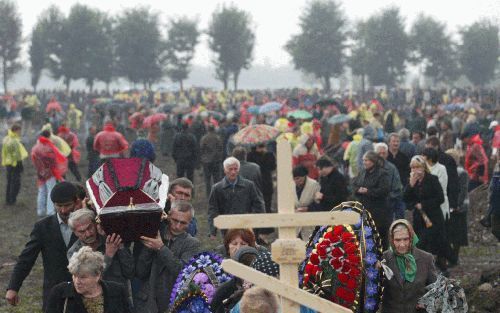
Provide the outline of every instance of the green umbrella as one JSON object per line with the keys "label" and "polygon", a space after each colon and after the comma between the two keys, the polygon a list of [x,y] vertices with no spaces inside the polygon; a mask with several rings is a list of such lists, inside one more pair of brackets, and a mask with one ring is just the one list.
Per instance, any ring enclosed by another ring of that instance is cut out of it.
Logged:
{"label": "green umbrella", "polygon": [[290,112],[286,115],[289,117],[293,117],[297,119],[310,119],[313,117],[311,113],[307,111],[303,110],[296,110],[291,112]]}

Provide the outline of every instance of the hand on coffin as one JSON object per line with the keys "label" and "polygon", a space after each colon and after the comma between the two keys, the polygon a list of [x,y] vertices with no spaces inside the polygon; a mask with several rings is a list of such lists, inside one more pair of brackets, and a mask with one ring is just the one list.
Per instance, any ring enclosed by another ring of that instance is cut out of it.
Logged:
{"label": "hand on coffin", "polygon": [[308,211],[308,207],[300,207],[296,209],[296,212],[306,212]]}
{"label": "hand on coffin", "polygon": [[159,251],[164,245],[160,235],[160,232],[158,231],[156,238],[150,238],[145,236],[141,236],[140,238],[143,244],[148,248]]}
{"label": "hand on coffin", "polygon": [[113,233],[112,235],[108,235],[106,239],[105,255],[111,258],[115,255],[118,250],[123,247],[121,237],[117,234]]}

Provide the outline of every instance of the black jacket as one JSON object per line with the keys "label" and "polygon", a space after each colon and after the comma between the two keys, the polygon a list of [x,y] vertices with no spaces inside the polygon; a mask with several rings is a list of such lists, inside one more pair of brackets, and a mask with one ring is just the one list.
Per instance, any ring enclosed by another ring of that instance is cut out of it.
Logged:
{"label": "black jacket", "polygon": [[231,186],[225,177],[219,182],[213,186],[209,197],[208,216],[210,230],[210,234],[214,235],[217,233],[213,223],[213,219],[219,215],[234,214],[265,213],[265,206],[262,194],[252,181],[245,179],[238,175],[238,180],[234,186]]}
{"label": "black jacket", "polygon": [[[47,307],[44,313],[88,313],[82,301],[82,297],[75,289],[72,282],[64,282],[55,286],[52,290],[50,294]],[[127,313],[131,312],[128,300],[128,294],[124,285],[118,283],[112,282],[101,281],[101,285],[103,290],[104,306],[104,313]],[[64,311],[64,306],[67,298],[66,311]]]}
{"label": "black jacket", "polygon": [[[67,269],[68,261],[66,254],[67,250],[59,225],[57,214],[53,214],[36,222],[30,235],[30,239],[26,244],[24,249],[21,253],[15,266],[9,283],[7,289],[19,291],[24,280],[29,274],[40,252],[42,253],[43,268],[44,272],[43,291],[43,302],[45,306],[51,288],[57,284],[62,282],[71,280],[71,276]],[[76,236],[72,234],[69,245],[70,247],[76,240]]]}
{"label": "black jacket", "polygon": [[[388,205],[388,201],[390,189],[390,185],[388,173],[382,167],[375,166],[372,171],[367,171],[363,168],[359,174],[353,179],[353,189],[356,197],[372,215],[373,218],[377,226],[380,230],[387,229],[392,221],[392,210],[389,209]],[[365,194],[356,193],[360,187],[365,187],[369,191]]]}
{"label": "black jacket", "polygon": [[276,169],[277,164],[276,163],[276,158],[274,154],[269,151],[265,153],[261,153],[254,151],[250,151],[247,156],[247,162],[253,162],[259,165],[261,173],[262,179],[262,189],[263,193],[273,193],[273,183],[272,174]]}
{"label": "black jacket", "polygon": [[172,156],[176,162],[190,163],[194,165],[198,159],[198,152],[199,154],[198,144],[195,137],[191,134],[185,131],[180,131],[182,132],[175,134],[172,147]]}
{"label": "black jacket", "polygon": [[347,181],[343,175],[334,168],[333,171],[327,176],[320,177],[319,182],[321,187],[320,191],[323,195],[323,198],[320,202],[320,211],[329,211],[339,204],[347,199],[348,194],[347,185]]}

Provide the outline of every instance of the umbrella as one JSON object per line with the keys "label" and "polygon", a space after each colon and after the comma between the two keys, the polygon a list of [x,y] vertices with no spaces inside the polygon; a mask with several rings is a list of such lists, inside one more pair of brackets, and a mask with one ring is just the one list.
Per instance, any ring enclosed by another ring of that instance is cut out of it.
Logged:
{"label": "umbrella", "polygon": [[187,104],[178,104],[173,107],[172,112],[176,114],[183,114],[187,113],[191,111],[191,107]]}
{"label": "umbrella", "polygon": [[352,119],[351,116],[344,114],[338,114],[333,116],[328,119],[328,123],[332,125],[340,124],[346,122],[347,122]]}
{"label": "umbrella", "polygon": [[275,139],[281,132],[276,128],[268,125],[262,124],[257,124],[255,125],[251,125],[244,128],[239,131],[233,136],[232,141],[235,145],[253,146],[266,143],[271,141]]}
{"label": "umbrella", "polygon": [[310,119],[313,117],[311,113],[307,111],[303,110],[296,110],[287,114],[288,117],[293,117],[297,119]]}
{"label": "umbrella", "polygon": [[164,113],[155,113],[145,118],[142,124],[142,128],[149,128],[153,126],[153,124],[155,124],[167,119],[167,115]]}
{"label": "umbrella", "polygon": [[51,101],[47,104],[46,111],[48,113],[54,110],[58,112],[60,112],[62,111],[62,107],[61,107],[60,103],[54,100],[55,101]]}
{"label": "umbrella", "polygon": [[261,114],[263,114],[271,112],[280,110],[282,106],[282,104],[278,102],[269,102],[259,107],[258,113]]}
{"label": "umbrella", "polygon": [[249,114],[255,115],[259,114],[260,108],[259,106],[249,106],[247,110]]}

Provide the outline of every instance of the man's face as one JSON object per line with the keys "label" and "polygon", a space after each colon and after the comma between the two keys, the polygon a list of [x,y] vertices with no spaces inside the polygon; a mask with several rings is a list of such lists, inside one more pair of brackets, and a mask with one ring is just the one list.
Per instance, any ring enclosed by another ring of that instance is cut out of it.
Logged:
{"label": "man's face", "polygon": [[389,146],[391,150],[395,151],[399,150],[400,143],[400,139],[398,137],[392,136],[394,137],[391,137],[389,142]]}
{"label": "man's face", "polygon": [[192,216],[191,212],[181,212],[174,208],[169,212],[168,218],[169,226],[169,231],[171,235],[176,236],[180,235],[186,232],[189,226],[190,221],[191,223]]}
{"label": "man's face", "polygon": [[377,151],[376,151],[378,155],[384,159],[387,159],[388,153],[388,151],[387,150],[382,148],[378,148]]}
{"label": "man's face", "polygon": [[172,192],[172,193],[175,198],[175,200],[181,200],[190,201],[192,198],[192,189],[190,188],[185,188],[178,185],[177,185],[173,187]]}
{"label": "man's face", "polygon": [[75,210],[78,200],[76,199],[73,201],[71,201],[63,203],[54,203],[55,208],[59,216],[63,221],[66,224],[70,214]]}
{"label": "man's face", "polygon": [[76,221],[73,226],[74,226],[73,232],[82,243],[86,245],[90,245],[94,244],[97,240],[98,238],[97,234],[97,229],[96,225],[94,221],[88,220],[84,220],[80,221]]}
{"label": "man's face", "polygon": [[415,133],[413,134],[412,135],[412,141],[415,143],[417,143],[421,141],[421,137],[420,134],[416,133]]}
{"label": "man's face", "polygon": [[230,181],[234,181],[237,177],[239,173],[239,167],[237,164],[233,164],[224,168],[224,172],[226,176]]}
{"label": "man's face", "polygon": [[410,250],[410,238],[409,231],[406,229],[399,229],[393,233],[393,242],[395,247],[398,254],[404,254],[409,252]]}
{"label": "man's face", "polygon": [[333,171],[334,167],[332,166],[329,166],[325,167],[319,168],[319,175],[323,177],[326,176],[327,176]]}
{"label": "man's face", "polygon": [[302,177],[303,176],[296,176],[298,177],[293,177],[293,179],[297,187],[301,187],[305,184],[306,178],[306,176]]}

